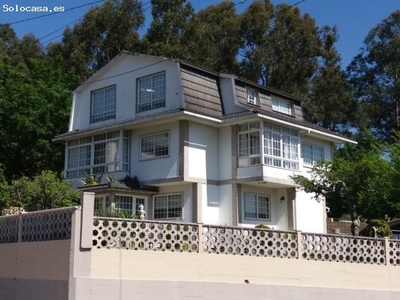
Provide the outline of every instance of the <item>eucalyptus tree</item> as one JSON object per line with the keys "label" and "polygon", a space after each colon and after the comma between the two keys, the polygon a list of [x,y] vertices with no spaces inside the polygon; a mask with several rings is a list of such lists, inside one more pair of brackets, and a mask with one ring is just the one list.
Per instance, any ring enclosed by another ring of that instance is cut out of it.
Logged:
{"label": "eucalyptus tree", "polygon": [[63,57],[74,71],[79,75],[80,81],[101,68],[123,50],[139,52],[140,48],[140,36],[138,31],[144,23],[145,19],[141,2],[134,0],[108,0],[101,6],[97,7],[93,7],[87,12],[82,20],[75,24],[72,29],[68,27],[64,31],[60,48],[57,43],[49,44],[49,53],[56,54],[61,53]]}
{"label": "eucalyptus tree", "polygon": [[236,12],[235,4],[232,2],[224,1],[216,5],[209,6],[197,12],[189,21],[187,25],[182,39],[184,47],[183,58],[190,62],[197,64],[218,72],[223,72],[227,73],[238,74],[239,70],[239,65],[237,57],[241,40],[241,35],[239,29],[239,17]]}
{"label": "eucalyptus tree", "polygon": [[253,2],[241,17],[241,27],[243,38],[241,53],[242,57],[241,68],[241,75],[261,84],[302,97],[306,96],[309,90],[309,82],[318,68],[318,57],[321,45],[315,20],[308,14],[302,15],[299,8],[285,4],[273,6],[269,0]]}
{"label": "eucalyptus tree", "polygon": [[322,42],[318,69],[312,78],[309,95],[307,95],[304,105],[305,115],[306,119],[325,128],[335,131],[348,132],[350,127],[353,125],[357,114],[357,104],[353,99],[352,87],[346,79],[345,73],[341,67],[341,59],[335,45],[338,39],[337,27],[325,26],[318,31]]}
{"label": "eucalyptus tree", "polygon": [[400,129],[400,10],[396,10],[371,30],[364,41],[364,45],[361,49],[360,53],[353,59],[347,70],[348,76],[355,89],[356,95],[365,118],[361,126],[367,126],[371,128],[378,138],[388,141],[393,142],[392,136],[393,132]]}
{"label": "eucalyptus tree", "polygon": [[149,54],[177,58],[182,58],[182,55],[185,51],[182,39],[190,19],[194,16],[194,11],[191,3],[185,0],[151,0],[152,9],[151,13],[153,19],[142,41],[142,47],[143,51]]}

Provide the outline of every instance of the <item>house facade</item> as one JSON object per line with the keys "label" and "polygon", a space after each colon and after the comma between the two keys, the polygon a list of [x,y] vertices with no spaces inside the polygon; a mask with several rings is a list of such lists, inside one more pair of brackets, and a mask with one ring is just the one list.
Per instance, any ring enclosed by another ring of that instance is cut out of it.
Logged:
{"label": "house facade", "polygon": [[[310,123],[304,120],[300,99],[292,96],[231,75],[212,72],[181,61],[151,56],[123,52],[77,88],[73,93],[73,102],[68,132],[56,137],[55,141],[65,141],[65,167],[67,179],[77,188],[86,174],[95,174],[102,177],[102,184],[91,188],[95,193],[95,212],[109,209],[133,215],[137,212],[139,205],[144,205],[147,219],[166,220],[233,226],[252,227],[261,223],[278,230],[297,230],[326,233],[326,211],[325,202],[315,200],[312,195],[297,189],[290,176],[294,174],[306,174],[317,160],[331,160],[335,144],[353,141]],[[134,188],[119,184],[106,182],[107,174],[118,180],[138,178],[140,185]]]}

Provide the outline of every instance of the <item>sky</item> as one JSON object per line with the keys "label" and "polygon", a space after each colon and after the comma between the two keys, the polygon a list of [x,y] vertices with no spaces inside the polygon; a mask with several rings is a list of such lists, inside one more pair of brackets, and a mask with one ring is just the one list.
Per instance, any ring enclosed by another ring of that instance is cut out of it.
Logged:
{"label": "sky", "polygon": [[[400,0],[275,0],[271,0],[273,4],[286,3],[297,6],[302,14],[307,13],[313,17],[320,28],[325,25],[338,26],[339,40],[336,46],[342,58],[342,67],[345,68],[358,53],[363,45],[363,41],[372,28],[396,10],[400,9]],[[73,26],[73,22],[81,18],[91,5],[101,5],[103,1],[95,0],[0,0],[0,23],[12,23],[12,27],[20,37],[28,33],[33,33],[45,45],[49,42],[59,40],[66,25]],[[210,5],[217,4],[224,0],[191,0],[196,12]],[[44,16],[50,12],[25,12],[21,11],[40,6],[45,7],[49,10],[65,10],[54,15]],[[238,13],[243,12],[253,0],[234,0]],[[151,7],[148,0],[142,0],[146,15],[146,24],[150,23],[150,15]],[[141,35],[146,31],[142,28]]]}

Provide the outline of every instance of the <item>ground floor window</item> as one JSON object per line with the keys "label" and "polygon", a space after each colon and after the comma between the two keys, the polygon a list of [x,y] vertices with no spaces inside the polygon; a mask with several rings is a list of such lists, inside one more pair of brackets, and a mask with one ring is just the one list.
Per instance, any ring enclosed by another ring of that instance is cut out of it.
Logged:
{"label": "ground floor window", "polygon": [[248,193],[244,193],[244,218],[252,220],[271,220],[270,211],[270,197],[266,195],[259,195]]}
{"label": "ground floor window", "polygon": [[96,216],[115,217],[122,217],[139,219],[139,206],[143,205],[145,210],[147,209],[146,204],[146,197],[139,197],[128,195],[115,195],[112,197],[114,195],[101,195],[95,197],[94,206],[94,213]]}
{"label": "ground floor window", "polygon": [[182,219],[182,194],[169,194],[167,195],[160,195],[154,196],[154,219]]}

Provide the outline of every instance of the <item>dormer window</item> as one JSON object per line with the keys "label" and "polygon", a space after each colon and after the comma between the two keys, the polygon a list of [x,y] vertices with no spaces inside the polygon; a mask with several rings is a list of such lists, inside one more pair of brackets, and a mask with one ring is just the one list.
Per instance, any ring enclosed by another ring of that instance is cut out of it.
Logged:
{"label": "dormer window", "polygon": [[114,119],[116,116],[116,86],[107,87],[102,89],[96,90],[91,92],[91,119],[90,119],[92,123],[106,120],[110,119]]}
{"label": "dormer window", "polygon": [[150,110],[162,107],[165,107],[166,89],[166,79],[164,72],[137,79],[137,112],[141,112]]}
{"label": "dormer window", "polygon": [[258,92],[254,90],[250,89],[246,89],[247,99],[247,103],[250,104],[254,105],[258,105]]}
{"label": "dormer window", "polygon": [[291,102],[285,100],[279,99],[272,99],[272,110],[289,115],[292,115],[292,106]]}

